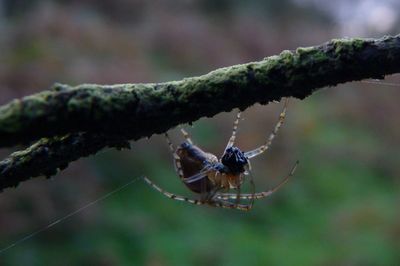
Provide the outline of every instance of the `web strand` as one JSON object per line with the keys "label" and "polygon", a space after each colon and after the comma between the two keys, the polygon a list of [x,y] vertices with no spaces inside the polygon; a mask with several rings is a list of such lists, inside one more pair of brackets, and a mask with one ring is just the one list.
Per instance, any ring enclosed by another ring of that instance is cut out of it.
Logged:
{"label": "web strand", "polygon": [[90,207],[95,204],[104,200],[116,193],[121,191],[127,188],[127,187],[135,182],[140,179],[140,177],[136,177],[125,184],[108,193],[97,199],[91,202],[90,202],[76,210],[66,215],[65,216],[54,221],[42,228],[30,234],[1,249],[0,250],[0,255],[6,251],[20,244],[41,233],[56,225],[61,222],[66,220],[73,216]]}

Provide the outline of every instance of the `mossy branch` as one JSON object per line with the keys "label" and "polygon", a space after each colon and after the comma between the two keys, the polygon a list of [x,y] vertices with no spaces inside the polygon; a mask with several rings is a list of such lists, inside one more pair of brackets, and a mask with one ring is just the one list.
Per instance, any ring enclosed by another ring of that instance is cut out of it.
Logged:
{"label": "mossy branch", "polygon": [[69,162],[94,153],[105,147],[126,147],[126,140],[134,140],[164,132],[179,124],[195,121],[201,117],[210,117],[221,112],[237,108],[244,109],[256,103],[266,104],[271,101],[278,101],[283,97],[294,97],[302,99],[310,95],[319,88],[367,78],[382,78],[386,75],[400,72],[400,35],[392,37],[387,36],[380,39],[337,39],[315,47],[299,48],[295,51],[283,51],[280,55],[268,57],[260,61],[218,69],[202,76],[164,83],[105,85],[85,84],[74,87],[57,84],[50,90],[16,100],[0,108],[0,148],[40,140],[25,150],[14,153],[0,163],[0,190],[17,184],[31,177],[43,175],[50,176],[67,166]]}

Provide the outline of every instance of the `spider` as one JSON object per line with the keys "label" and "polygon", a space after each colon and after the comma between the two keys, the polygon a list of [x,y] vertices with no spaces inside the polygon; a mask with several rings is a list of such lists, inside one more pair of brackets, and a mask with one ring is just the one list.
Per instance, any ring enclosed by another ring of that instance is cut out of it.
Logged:
{"label": "spider", "polygon": [[[238,113],[234,122],[232,134],[220,159],[213,154],[204,151],[193,143],[188,133],[181,127],[181,131],[185,140],[176,150],[167,133],[165,135],[169,147],[173,156],[176,172],[183,183],[193,192],[200,195],[200,199],[192,199],[168,192],[158,186],[146,177],[143,178],[149,185],[167,197],[176,200],[198,205],[206,204],[211,206],[248,211],[253,207],[254,200],[268,197],[284,185],[294,173],[298,164],[297,160],[289,174],[275,187],[267,191],[259,192],[255,193],[255,186],[251,172],[250,159],[255,157],[268,150],[283,123],[285,118],[288,101],[286,99],[282,112],[280,113],[278,121],[274,129],[265,143],[257,148],[246,152],[241,151],[238,147],[234,146],[236,135],[241,113]],[[241,194],[241,187],[247,176],[248,176],[251,192],[246,194]],[[236,193],[231,193],[233,189]],[[242,199],[246,203],[241,203]]]}

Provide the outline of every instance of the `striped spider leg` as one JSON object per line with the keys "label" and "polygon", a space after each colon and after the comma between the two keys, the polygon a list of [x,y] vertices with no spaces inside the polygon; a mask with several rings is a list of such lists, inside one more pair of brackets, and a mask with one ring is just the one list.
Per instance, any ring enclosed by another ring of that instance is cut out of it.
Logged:
{"label": "striped spider leg", "polygon": [[255,157],[261,154],[267,150],[268,150],[282,125],[286,116],[286,112],[289,99],[286,99],[284,103],[284,107],[282,112],[280,113],[278,121],[274,129],[270,135],[265,143],[259,147],[250,151],[246,152],[245,153],[246,158],[250,159]]}
{"label": "striped spider leg", "polygon": [[[200,195],[200,199],[192,199],[171,193],[161,188],[144,176],[144,180],[152,187],[167,197],[175,200],[184,201],[192,204],[201,205],[205,204],[211,206],[248,211],[253,207],[254,200],[264,198],[269,196],[283,186],[294,173],[298,163],[297,161],[290,172],[280,184],[270,190],[256,193],[255,186],[250,165],[250,159],[259,155],[268,150],[283,123],[285,117],[287,105],[287,99],[278,121],[273,131],[265,143],[261,146],[248,152],[242,152],[238,147],[234,146],[241,113],[239,111],[233,126],[232,134],[220,159],[213,154],[204,151],[193,143],[188,133],[182,127],[181,131],[185,140],[182,144],[175,148],[167,134],[165,134],[169,147],[174,159],[174,163],[176,171],[179,177],[189,190]],[[241,194],[241,187],[246,178],[249,181],[251,193]],[[230,193],[233,189],[236,193]],[[242,199],[246,203],[241,203]]]}

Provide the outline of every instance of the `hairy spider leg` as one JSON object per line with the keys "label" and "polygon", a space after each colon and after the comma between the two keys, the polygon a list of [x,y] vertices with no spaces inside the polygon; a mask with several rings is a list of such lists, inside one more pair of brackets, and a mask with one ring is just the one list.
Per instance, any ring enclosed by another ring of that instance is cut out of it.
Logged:
{"label": "hairy spider leg", "polygon": [[[252,200],[257,199],[261,199],[269,196],[278,190],[285,184],[286,184],[290,177],[294,175],[296,169],[300,161],[296,161],[295,165],[292,168],[289,174],[276,186],[270,190],[262,192],[247,194],[241,194],[240,197],[241,199]],[[237,195],[238,194],[232,193],[219,193],[216,198],[222,200],[236,199]]]}
{"label": "hairy spider leg", "polygon": [[248,158],[249,159],[257,156],[268,150],[273,140],[276,136],[285,119],[288,102],[288,99],[286,99],[284,105],[283,111],[280,113],[278,121],[273,131],[270,135],[265,144],[255,149],[244,153],[247,159]]}
{"label": "hairy spider leg", "polygon": [[146,183],[156,190],[164,195],[169,198],[175,200],[187,202],[192,204],[199,205],[206,204],[206,202],[195,199],[191,199],[186,197],[171,193],[163,189],[157,185],[149,179],[147,177],[143,177]]}
{"label": "hairy spider leg", "polygon": [[182,169],[182,165],[180,159],[180,158],[176,152],[175,148],[170,139],[168,134],[166,132],[165,135],[166,139],[174,160],[175,169],[180,179],[183,180],[184,178],[183,170]]}
{"label": "hairy spider leg", "polygon": [[182,135],[183,133],[183,135],[185,139],[189,144],[193,145],[193,141],[192,141],[190,136],[188,132],[182,127],[180,128]]}
{"label": "hairy spider leg", "polygon": [[236,135],[239,122],[241,116],[241,112],[239,111],[237,114],[236,118],[234,122],[232,133],[232,134],[228,142],[224,151],[225,152],[229,147],[233,146],[236,138]]}

